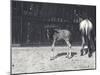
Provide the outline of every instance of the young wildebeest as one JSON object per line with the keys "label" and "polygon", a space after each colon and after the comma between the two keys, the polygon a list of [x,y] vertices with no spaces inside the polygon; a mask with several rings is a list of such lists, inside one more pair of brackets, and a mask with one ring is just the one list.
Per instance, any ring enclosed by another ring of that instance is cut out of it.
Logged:
{"label": "young wildebeest", "polygon": [[70,40],[71,32],[69,30],[55,29],[54,29],[50,28],[52,29],[47,29],[47,37],[50,38],[48,39],[53,41],[51,49],[53,51],[54,50],[55,42],[59,40],[64,40],[68,46],[69,49],[67,53],[69,59],[70,57],[71,59],[71,45],[69,41]]}
{"label": "young wildebeest", "polygon": [[85,52],[85,54],[88,53],[88,56],[91,57],[92,55],[92,51],[94,47],[94,43],[92,38],[91,35],[92,34],[93,26],[92,22],[88,19],[85,19],[81,21],[80,24],[80,29],[82,36],[82,44],[81,55],[84,55]]}

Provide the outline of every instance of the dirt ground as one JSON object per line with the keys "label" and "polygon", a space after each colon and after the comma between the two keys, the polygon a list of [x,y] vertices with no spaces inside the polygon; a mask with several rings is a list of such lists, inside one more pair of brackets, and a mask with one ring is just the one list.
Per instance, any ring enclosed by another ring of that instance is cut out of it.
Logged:
{"label": "dirt ground", "polygon": [[[80,48],[82,47],[78,46],[74,46],[73,48],[72,46],[72,56],[74,56],[70,59],[69,59],[66,57],[67,53],[65,52],[69,49],[65,47],[55,47],[55,49],[53,53],[52,52],[50,47],[13,47],[12,50],[12,72],[13,74],[22,73],[28,73],[41,72],[56,71],[70,70],[74,70],[89,69],[95,69],[95,65],[96,67],[95,62],[96,64],[95,59],[95,52],[94,52],[92,57],[90,58],[89,59],[88,55],[80,56]],[[54,55],[56,58],[54,60],[50,60],[50,58]]]}

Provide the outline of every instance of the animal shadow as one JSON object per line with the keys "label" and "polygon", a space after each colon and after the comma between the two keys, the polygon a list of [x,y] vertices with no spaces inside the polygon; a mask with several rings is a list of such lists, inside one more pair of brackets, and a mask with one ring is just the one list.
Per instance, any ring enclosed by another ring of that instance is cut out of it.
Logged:
{"label": "animal shadow", "polygon": [[[67,57],[67,52],[62,52],[64,53],[59,53],[55,56],[50,59],[50,60],[54,60],[58,58],[59,57],[66,55],[66,59]],[[76,52],[71,52],[71,58],[77,54]]]}

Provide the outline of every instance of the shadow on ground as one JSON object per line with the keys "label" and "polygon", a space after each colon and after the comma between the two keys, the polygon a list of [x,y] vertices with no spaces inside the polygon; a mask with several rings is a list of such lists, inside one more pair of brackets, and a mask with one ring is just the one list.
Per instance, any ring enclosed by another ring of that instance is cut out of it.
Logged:
{"label": "shadow on ground", "polygon": [[[66,55],[67,57],[67,53],[65,52],[61,53],[59,53],[55,56],[52,58],[50,59],[53,60],[54,60],[58,58],[59,57]],[[72,54],[71,58],[75,56],[77,53],[75,52],[71,52],[71,56]]]}

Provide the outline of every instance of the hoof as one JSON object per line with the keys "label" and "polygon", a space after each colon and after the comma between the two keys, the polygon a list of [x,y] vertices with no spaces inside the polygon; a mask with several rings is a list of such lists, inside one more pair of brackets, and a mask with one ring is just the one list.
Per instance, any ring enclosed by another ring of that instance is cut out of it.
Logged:
{"label": "hoof", "polygon": [[83,52],[81,52],[80,56],[83,56]]}
{"label": "hoof", "polygon": [[51,57],[50,60],[54,60],[54,57]]}
{"label": "hoof", "polygon": [[73,57],[71,56],[66,56],[66,58],[71,59]]}
{"label": "hoof", "polygon": [[67,54],[66,58],[71,59],[73,57],[71,53],[67,53]]}
{"label": "hoof", "polygon": [[69,56],[68,59],[71,59],[72,57],[73,56]]}
{"label": "hoof", "polygon": [[81,56],[85,55],[83,53],[83,49],[79,52],[81,53],[80,56]]}
{"label": "hoof", "polygon": [[92,57],[92,53],[89,53],[88,56],[89,58]]}
{"label": "hoof", "polygon": [[82,49],[81,52],[80,56],[83,56],[87,54],[88,53],[88,49]]}

